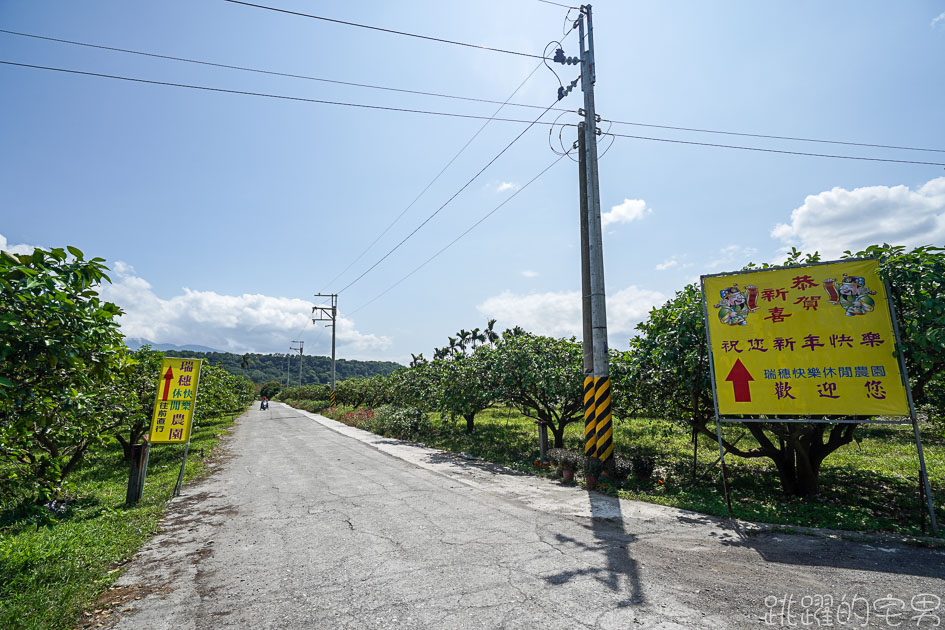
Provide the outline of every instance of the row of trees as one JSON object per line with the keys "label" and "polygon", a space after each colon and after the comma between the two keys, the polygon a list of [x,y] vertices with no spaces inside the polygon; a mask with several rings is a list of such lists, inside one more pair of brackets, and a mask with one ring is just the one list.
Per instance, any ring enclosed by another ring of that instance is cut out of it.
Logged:
{"label": "row of trees", "polygon": [[[581,398],[583,381],[581,346],[575,339],[557,339],[534,335],[517,328],[496,335],[493,320],[483,330],[461,331],[449,339],[449,345],[436,350],[432,361],[415,354],[409,368],[387,376],[340,381],[336,389],[337,399],[344,404],[373,407],[382,404],[412,406],[465,420],[467,431],[473,431],[476,414],[495,403],[511,406],[549,426],[556,447],[562,447],[565,426],[583,420]],[[611,376],[614,387],[614,416],[625,419],[638,415],[667,418],[715,441],[716,435],[710,424],[714,416],[701,290],[691,283],[663,305],[653,309],[626,351],[611,350]],[[940,422],[945,413],[945,295],[942,284],[945,273],[945,249],[924,246],[911,251],[882,244],[848,256],[879,258],[882,278],[890,283],[902,331],[903,349],[916,403]],[[776,465],[784,493],[806,497],[817,492],[820,466],[829,455],[855,438],[856,424],[788,423],[743,423],[758,445],[752,449],[725,443],[732,455],[748,458],[767,458]],[[304,390],[287,395],[327,401],[327,391]],[[806,256],[794,250],[785,264],[819,261],[817,254]]]}
{"label": "row of trees", "polygon": [[[238,354],[226,352],[200,352],[188,350],[174,350],[173,355],[179,357],[205,359],[205,363],[209,363],[223,368],[233,374],[246,377],[256,383],[264,383],[270,381],[285,382],[288,368],[290,384],[299,382],[299,358],[297,353],[287,356],[283,354],[264,354],[254,353]],[[344,379],[358,377],[368,377],[378,374],[390,374],[402,365],[391,361],[370,361],[339,359],[336,363],[336,379]],[[303,384],[320,383],[329,383],[331,378],[331,358],[326,356],[303,355],[301,376]]]}
{"label": "row of trees", "polygon": [[[79,249],[37,249],[25,256],[0,252],[0,477],[0,502],[26,499],[41,502],[61,496],[67,479],[90,450],[117,439],[129,460],[133,445],[140,443],[148,427],[163,354],[144,348],[130,353],[125,346],[116,319],[122,312],[116,305],[99,300],[98,288],[109,280],[103,258],[86,259]],[[214,366],[204,367],[196,408],[196,420],[244,408],[253,400],[253,383]]]}

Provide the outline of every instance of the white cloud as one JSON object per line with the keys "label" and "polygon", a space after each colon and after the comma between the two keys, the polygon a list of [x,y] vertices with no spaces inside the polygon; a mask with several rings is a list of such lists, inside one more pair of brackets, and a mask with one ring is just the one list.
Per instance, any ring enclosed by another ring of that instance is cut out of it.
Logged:
{"label": "white cloud", "polygon": [[521,275],[527,278],[534,278],[540,276],[539,272],[538,272],[531,270],[522,270]]}
{"label": "white cloud", "polygon": [[663,262],[656,265],[654,270],[660,271],[667,270],[679,266],[679,262],[676,257],[677,256],[673,256]]}
{"label": "white cloud", "polygon": [[937,24],[941,22],[945,23],[945,12],[943,12],[933,19],[929,26],[934,29],[937,25]]}
{"label": "white cloud", "polygon": [[733,244],[720,249],[718,255],[706,264],[706,272],[709,273],[721,270],[732,270],[739,269],[751,261],[750,258],[758,253],[758,249],[738,244]]}
{"label": "white cloud", "polygon": [[613,206],[609,212],[605,212],[601,214],[602,227],[617,223],[628,223],[637,220],[641,220],[645,216],[652,213],[652,209],[647,207],[645,200],[633,199],[626,199],[620,204]]}
{"label": "white cloud", "polygon": [[[191,344],[208,346],[222,351],[245,352],[283,352],[288,346],[288,341],[295,338],[310,322],[312,304],[301,299],[272,297],[259,294],[223,295],[210,291],[195,291],[185,288],[183,294],[164,299],[157,296],[147,281],[136,275],[133,267],[119,261],[113,264],[113,284],[102,286],[102,297],[119,305],[126,312],[120,319],[122,331],[126,336],[143,338],[156,343]],[[358,332],[352,320],[338,317],[337,344],[349,355],[383,350],[391,346],[389,338]],[[305,336],[307,354],[324,353],[330,345],[330,333],[317,333],[310,327]]]}
{"label": "white cloud", "polygon": [[496,191],[498,193],[502,193],[508,191],[516,191],[521,187],[520,184],[513,182],[502,182],[497,186]]}
{"label": "white cloud", "polygon": [[657,265],[653,268],[658,271],[664,271],[674,269],[682,270],[692,268],[695,264],[691,262],[683,262],[688,256],[684,254],[682,257],[675,255],[670,256],[670,257]]}
{"label": "white cloud", "polygon": [[[505,291],[497,295],[488,298],[476,308],[485,316],[498,319],[500,328],[519,326],[537,334],[559,337],[582,336],[581,305],[581,292],[570,291],[522,294]],[[660,292],[644,289],[632,285],[607,296],[608,333],[624,333],[616,338],[621,339],[627,334],[632,332],[636,324],[645,319],[651,308],[666,301],[667,296]]]}
{"label": "white cloud", "polygon": [[25,244],[8,244],[6,237],[2,234],[0,234],[0,251],[6,251],[12,254],[31,254],[37,246]]}
{"label": "white cloud", "polygon": [[872,186],[848,190],[839,187],[807,197],[803,205],[792,211],[790,223],[777,224],[770,234],[789,247],[794,246],[807,253],[818,251],[825,259],[836,258],[845,250],[857,251],[868,245],[883,242],[910,247],[920,245],[945,243],[945,176],[931,180],[915,191],[904,185],[894,186]]}

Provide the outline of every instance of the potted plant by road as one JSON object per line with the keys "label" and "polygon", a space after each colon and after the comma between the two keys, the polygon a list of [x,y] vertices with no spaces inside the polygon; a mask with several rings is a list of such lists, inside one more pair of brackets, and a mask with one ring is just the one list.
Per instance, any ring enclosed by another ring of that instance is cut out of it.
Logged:
{"label": "potted plant by road", "polygon": [[558,458],[560,468],[563,481],[567,483],[573,482],[575,473],[580,462],[583,458],[581,455],[572,451],[562,450]]}
{"label": "potted plant by road", "polygon": [[603,470],[603,464],[599,459],[592,457],[587,457],[585,464],[585,481],[587,489],[592,490],[596,488],[598,481]]}

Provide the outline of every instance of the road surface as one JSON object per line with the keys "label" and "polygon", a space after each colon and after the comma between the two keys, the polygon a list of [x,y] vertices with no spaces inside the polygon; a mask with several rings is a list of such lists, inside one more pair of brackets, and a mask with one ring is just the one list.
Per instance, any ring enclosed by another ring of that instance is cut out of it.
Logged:
{"label": "road surface", "polygon": [[132,630],[166,629],[267,628],[725,628],[816,627],[814,613],[838,627],[931,627],[935,614],[945,622],[945,611],[933,597],[945,598],[945,552],[890,543],[862,543],[824,537],[751,532],[708,517],[638,502],[622,501],[449,454],[368,434],[274,402],[266,412],[254,410],[242,416],[225,445],[226,455],[211,478],[184,488],[183,496],[173,501],[160,532],[137,556],[106,599],[117,602],[104,626]]}

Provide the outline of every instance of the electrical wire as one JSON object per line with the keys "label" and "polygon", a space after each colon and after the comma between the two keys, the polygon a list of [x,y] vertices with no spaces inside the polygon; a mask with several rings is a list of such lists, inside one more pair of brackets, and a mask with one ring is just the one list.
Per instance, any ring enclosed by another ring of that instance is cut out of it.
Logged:
{"label": "electrical wire", "polygon": [[240,0],[223,0],[226,2],[292,15],[371,30],[431,41],[496,52],[539,59],[543,56],[523,52],[497,48],[412,33],[337,19],[283,9],[275,7],[247,2]]}
{"label": "electrical wire", "polygon": [[875,148],[945,153],[945,149],[925,148],[891,145],[822,139],[739,132],[652,124],[605,119],[601,119],[614,124],[682,131],[735,136],[794,141],[803,142],[820,143]]}
{"label": "electrical wire", "polygon": [[356,283],[368,273],[375,268],[401,246],[431,220],[460,194],[471,184],[510,148],[548,112],[554,103],[551,104],[533,121],[524,129],[509,143],[486,164],[435,211],[430,215],[396,245],[360,275],[336,293],[340,294]]}
{"label": "electrical wire", "polygon": [[398,286],[436,258],[445,251],[473,230],[533,183],[554,166],[560,162],[565,156],[560,154],[555,160],[517,190],[493,209],[482,217],[449,243],[439,250],[426,260],[396,282],[370,300],[349,313],[347,315],[352,316],[376,301]]}
{"label": "electrical wire", "polygon": [[579,9],[579,7],[567,5],[549,0],[537,0],[540,2],[547,4],[553,5],[564,8],[573,9],[571,10]]}
{"label": "electrical wire", "polygon": [[[547,107],[533,122],[528,120],[413,109],[306,98],[247,91],[151,80],[92,72],[0,60],[0,64],[12,66],[113,79],[155,85],[185,88],[214,92],[262,97],[283,100],[350,107],[373,110],[392,111],[450,117],[527,124],[526,130],[535,125],[551,126],[556,123],[538,120],[553,107]],[[891,163],[937,166],[945,167],[945,163],[893,159],[806,152],[680,140],[624,134],[609,134],[618,137],[651,141],[742,150],[813,157]]]}
{"label": "electrical wire", "polygon": [[525,119],[501,118],[482,115],[464,114],[459,113],[375,105],[299,97],[260,92],[219,88],[190,84],[152,80],[48,66],[39,65],[0,60],[0,64],[27,68],[44,70],[147,84],[191,89],[222,93],[252,96],[300,102],[352,107],[364,109],[433,115],[439,116],[503,122],[512,122],[531,125],[535,124],[551,125],[547,122],[536,122]]}
{"label": "electrical wire", "polygon": [[[483,98],[453,95],[434,92],[331,79],[309,75],[305,75],[208,61],[136,50],[115,47],[8,30],[0,28],[0,33],[96,49],[207,66],[289,78],[300,79],[338,85],[449,99],[535,109],[544,109],[539,105],[509,102]],[[575,111],[556,107],[556,111]]]}
{"label": "electrical wire", "polygon": [[[78,46],[194,64],[282,77],[301,79],[345,86],[466,101],[534,109],[544,109],[539,105],[501,101],[492,99],[464,96],[356,82],[345,81],[313,76],[208,61],[77,41],[15,31],[0,28],[0,33]],[[601,119],[616,125],[624,125],[678,131],[768,139],[886,149],[945,153],[945,149],[871,143],[732,131],[656,124],[612,119]],[[566,112],[575,112],[565,108],[552,108],[553,111]],[[566,37],[573,31],[568,30]]]}
{"label": "electrical wire", "polygon": [[[481,126],[411,202],[352,262],[326,284],[332,285],[336,280],[342,276],[356,263],[379,241],[429,189],[470,145],[492,121],[490,117]],[[515,89],[508,98],[493,114],[493,119],[509,100],[517,93],[542,65],[543,61],[535,67]]]}
{"label": "electrical wire", "polygon": [[605,135],[611,135],[617,137],[650,141],[711,147],[792,155],[838,159],[919,165],[940,166],[945,167],[945,163],[891,159],[892,158],[875,158],[871,157],[816,153],[733,145],[650,137],[625,134],[610,133]]}

